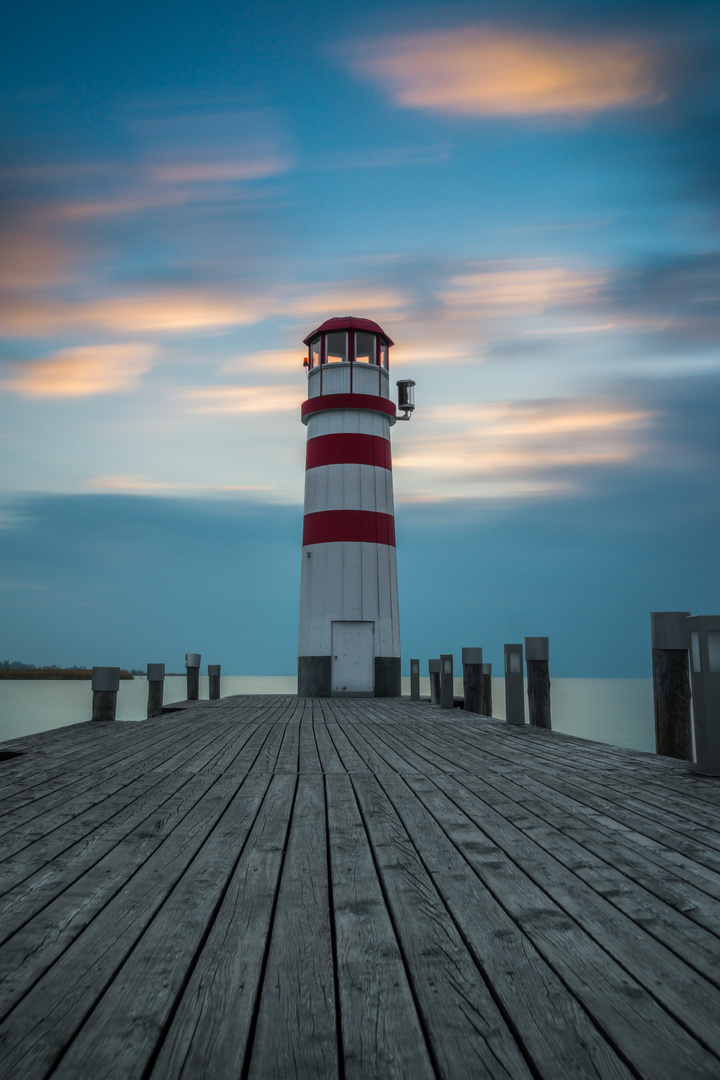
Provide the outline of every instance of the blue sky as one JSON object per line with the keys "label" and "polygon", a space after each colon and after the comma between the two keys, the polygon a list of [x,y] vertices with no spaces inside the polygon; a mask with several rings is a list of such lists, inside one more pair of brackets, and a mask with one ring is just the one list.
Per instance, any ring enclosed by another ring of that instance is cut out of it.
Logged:
{"label": "blue sky", "polygon": [[480,644],[497,664],[505,641],[550,633],[555,675],[644,675],[649,671],[648,612],[667,609],[718,611],[718,408],[720,396],[719,115],[720,19],[711,3],[354,5],[338,3],[221,4],[15,5],[0,46],[0,444],[2,459],[0,657],[38,663],[179,663],[188,649],[234,673],[281,674],[295,670],[304,448],[302,338],[323,319],[348,313],[378,320],[397,343],[390,357],[395,376],[415,378],[418,406],[412,424],[393,430],[401,625],[405,660]]}

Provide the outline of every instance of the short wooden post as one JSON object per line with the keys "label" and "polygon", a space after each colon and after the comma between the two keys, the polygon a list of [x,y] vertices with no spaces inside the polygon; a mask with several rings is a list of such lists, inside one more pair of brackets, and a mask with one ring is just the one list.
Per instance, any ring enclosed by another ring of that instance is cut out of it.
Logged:
{"label": "short wooden post", "polygon": [[120,667],[92,667],[92,689],[93,693],[92,710],[92,721],[116,721],[117,697],[119,686]]}
{"label": "short wooden post", "polygon": [[165,675],[165,663],[147,664],[148,695],[147,710],[147,718],[151,718],[162,714],[163,708],[164,681]]}
{"label": "short wooden post", "polygon": [[523,664],[523,644],[504,644],[504,659],[506,723],[516,726],[522,726],[525,722]]}
{"label": "short wooden post", "polygon": [[551,705],[549,669],[549,637],[525,637],[525,656],[526,662],[529,723],[533,726],[551,730]]}
{"label": "short wooden post", "polygon": [[410,701],[420,701],[420,659],[410,659]]}
{"label": "short wooden post", "polygon": [[704,775],[720,777],[720,616],[691,616],[688,620],[692,678],[693,716],[696,756],[696,771]]}
{"label": "short wooden post", "polygon": [[462,647],[464,710],[479,714],[482,714],[482,648],[476,647]]}
{"label": "short wooden post", "polygon": [[492,717],[493,702],[492,697],[492,664],[483,662],[482,667],[482,686],[481,709],[481,715],[489,717]]}
{"label": "short wooden post", "polygon": [[428,664],[430,687],[430,699],[432,704],[440,704],[441,694],[441,663],[440,659],[429,659]]}
{"label": "short wooden post", "polygon": [[220,693],[221,665],[208,665],[209,689],[209,700],[219,700],[221,695]]}
{"label": "short wooden post", "polygon": [[194,701],[199,699],[199,672],[201,660],[201,654],[186,653],[185,660],[187,683],[187,701]]}
{"label": "short wooden post", "polygon": [[671,757],[692,761],[691,700],[688,660],[690,612],[651,612],[651,642],[656,754]]}
{"label": "short wooden post", "polygon": [[440,660],[441,666],[441,688],[440,703],[442,708],[451,709],[454,707],[453,661],[453,654],[441,654]]}

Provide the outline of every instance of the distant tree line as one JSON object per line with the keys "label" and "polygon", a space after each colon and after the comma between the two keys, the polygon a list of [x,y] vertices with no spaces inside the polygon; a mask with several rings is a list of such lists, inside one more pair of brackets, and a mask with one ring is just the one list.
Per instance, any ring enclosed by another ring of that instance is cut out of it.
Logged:
{"label": "distant tree line", "polygon": [[[0,664],[0,679],[92,679],[92,669],[75,665],[71,667],[60,667],[56,665],[50,665],[38,666],[17,661],[2,660]],[[142,672],[131,672],[121,668],[120,673],[120,679],[132,679],[134,674],[142,674]]]}

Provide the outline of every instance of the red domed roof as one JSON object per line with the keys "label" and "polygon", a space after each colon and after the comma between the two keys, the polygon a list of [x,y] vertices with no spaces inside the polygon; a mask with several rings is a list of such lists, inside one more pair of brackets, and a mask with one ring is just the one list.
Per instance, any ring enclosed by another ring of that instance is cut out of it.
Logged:
{"label": "red domed roof", "polygon": [[303,341],[307,346],[313,338],[320,333],[353,329],[378,334],[382,336],[391,347],[394,343],[378,324],[368,319],[350,316],[346,316],[328,319],[311,333]]}

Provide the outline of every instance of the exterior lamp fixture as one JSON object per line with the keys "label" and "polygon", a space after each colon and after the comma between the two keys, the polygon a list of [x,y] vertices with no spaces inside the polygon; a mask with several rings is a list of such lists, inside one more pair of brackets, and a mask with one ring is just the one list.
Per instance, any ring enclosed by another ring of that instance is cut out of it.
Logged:
{"label": "exterior lamp fixture", "polygon": [[407,379],[405,380],[398,380],[396,384],[398,388],[398,408],[403,411],[403,415],[396,417],[398,421],[404,420],[408,422],[411,418],[411,414],[415,408],[414,391],[415,384],[414,380]]}

